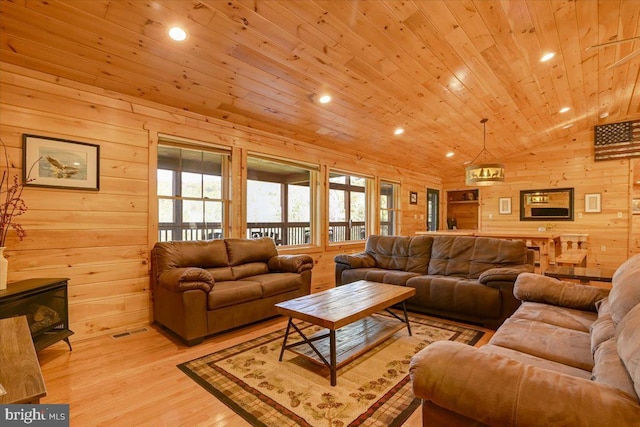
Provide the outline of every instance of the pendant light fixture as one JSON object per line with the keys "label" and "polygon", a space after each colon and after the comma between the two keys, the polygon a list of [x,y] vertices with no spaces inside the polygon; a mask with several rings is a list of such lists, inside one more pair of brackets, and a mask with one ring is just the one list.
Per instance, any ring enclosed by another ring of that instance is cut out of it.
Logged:
{"label": "pendant light fixture", "polygon": [[504,182],[504,165],[496,163],[475,163],[478,158],[484,153],[491,155],[486,148],[486,126],[487,118],[484,118],[480,121],[483,125],[484,138],[483,139],[483,148],[477,156],[473,160],[470,166],[467,166],[465,170],[465,183],[469,186],[485,186],[500,182]]}

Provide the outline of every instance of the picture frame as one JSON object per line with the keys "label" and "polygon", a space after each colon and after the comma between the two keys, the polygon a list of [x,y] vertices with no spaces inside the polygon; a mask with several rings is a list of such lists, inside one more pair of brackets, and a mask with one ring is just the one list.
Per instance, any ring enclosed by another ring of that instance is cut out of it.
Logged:
{"label": "picture frame", "polygon": [[512,201],[511,197],[502,197],[504,198],[499,198],[499,214],[503,215],[507,215],[512,213]]}
{"label": "picture frame", "polygon": [[632,214],[635,215],[640,215],[640,198],[633,198],[632,201]]}
{"label": "picture frame", "polygon": [[28,186],[45,187],[99,191],[99,175],[100,149],[99,145],[57,138],[46,137],[37,135],[23,134],[23,182]]}
{"label": "picture frame", "polygon": [[601,213],[601,193],[594,193],[592,194],[585,194],[585,210],[584,208],[585,213]]}
{"label": "picture frame", "polygon": [[418,193],[416,192],[411,191],[410,194],[410,201],[409,199],[410,204],[417,204],[418,202]]}

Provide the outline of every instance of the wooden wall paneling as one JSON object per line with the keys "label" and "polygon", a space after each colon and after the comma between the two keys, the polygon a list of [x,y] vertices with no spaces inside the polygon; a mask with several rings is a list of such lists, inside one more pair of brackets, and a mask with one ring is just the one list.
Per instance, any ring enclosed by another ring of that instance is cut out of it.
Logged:
{"label": "wooden wall paneling", "polygon": [[56,268],[62,270],[65,268],[77,266],[90,266],[102,262],[106,259],[113,263],[125,262],[129,263],[135,261],[142,260],[143,263],[148,263],[147,245],[143,244],[139,245],[86,247],[80,246],[73,247],[67,246],[59,248],[44,248],[28,250],[22,250],[19,242],[13,247],[20,250],[20,256],[11,256],[12,269],[16,271],[27,271],[31,270],[36,274],[38,269],[47,268]]}
{"label": "wooden wall paneling", "polygon": [[[593,162],[593,132],[582,132],[571,136],[568,142],[562,138],[556,142],[504,160],[506,171],[505,183],[481,188],[481,228],[486,231],[523,230],[534,231],[541,226],[551,226],[553,231],[559,233],[589,233],[587,265],[615,268],[627,258],[628,250],[634,239],[629,217],[631,213],[629,204],[630,174],[629,160],[621,160]],[[574,187],[574,221],[519,221],[519,191],[523,190]],[[601,213],[584,213],[584,196],[591,193],[601,193]],[[500,197],[512,197],[512,213],[508,215],[499,215],[499,201]],[[444,182],[445,189],[455,189],[460,187],[464,177],[460,176],[457,180]]]}
{"label": "wooden wall paneling", "polygon": [[69,304],[69,313],[71,318],[80,319],[84,321],[125,314],[129,312],[137,312],[146,311],[151,313],[151,306],[148,294],[144,293],[136,293],[134,294],[127,294],[117,297],[94,299],[85,301],[81,304]]}
{"label": "wooden wall paneling", "polygon": [[[147,241],[148,225],[148,154],[146,132],[141,128],[144,121],[132,117],[128,103],[29,77],[3,71],[0,75],[1,136],[8,146],[21,148],[23,132],[100,144],[101,148],[101,189],[96,192],[34,187],[26,187],[23,196],[30,210],[19,219],[27,231],[27,236],[21,243],[13,233],[9,234],[10,281],[36,277],[69,277],[71,326],[81,340],[91,328],[80,327],[82,320],[72,314],[89,312],[104,325],[99,333],[106,333],[118,326],[111,318],[149,318],[148,261]],[[76,287],[97,283],[101,293],[86,296],[85,301],[76,302],[73,297]],[[124,286],[109,286],[114,283],[128,283]],[[119,307],[115,317],[113,307]]]}
{"label": "wooden wall paneling", "polygon": [[[143,294],[147,297],[150,295],[149,282],[146,276],[145,277],[118,279],[111,280],[107,283],[103,282],[98,282],[76,285],[69,294],[69,298],[73,300],[75,305],[79,306],[86,301],[90,301],[123,296],[121,295],[139,294]],[[77,318],[74,320],[81,320],[81,318]]]}

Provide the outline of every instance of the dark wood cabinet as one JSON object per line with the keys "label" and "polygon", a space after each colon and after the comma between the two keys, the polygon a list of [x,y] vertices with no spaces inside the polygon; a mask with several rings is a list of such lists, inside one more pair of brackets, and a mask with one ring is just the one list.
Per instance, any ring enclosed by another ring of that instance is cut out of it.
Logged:
{"label": "dark wood cabinet", "polygon": [[63,339],[71,348],[69,337],[74,333],[69,329],[68,312],[68,296],[67,285],[68,279],[64,278],[47,279],[43,278],[38,278],[9,283],[7,289],[0,290],[0,318],[7,318],[22,315],[26,316],[36,351],[43,349]]}

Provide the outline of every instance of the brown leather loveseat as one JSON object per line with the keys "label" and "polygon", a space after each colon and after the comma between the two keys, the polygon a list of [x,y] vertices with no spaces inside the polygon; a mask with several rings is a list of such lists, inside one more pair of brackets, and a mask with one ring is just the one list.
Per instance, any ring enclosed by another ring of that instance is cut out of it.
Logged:
{"label": "brown leather loveseat", "polygon": [[273,304],[309,294],[313,261],[309,255],[278,255],[274,241],[269,238],[254,239],[231,239],[200,241],[177,241],[156,243],[151,253],[152,269],[151,278],[153,293],[154,320],[180,336],[188,345],[200,344],[205,336],[277,315]]}
{"label": "brown leather loveseat", "polygon": [[480,324],[494,329],[516,310],[520,303],[513,295],[514,282],[520,273],[534,271],[534,252],[528,249],[523,241],[513,241],[501,239],[463,236],[373,236],[368,237],[364,252],[356,254],[342,254],[335,257],[335,277],[337,286],[359,280],[367,280],[416,288],[416,295],[406,301],[406,307],[411,310]]}

